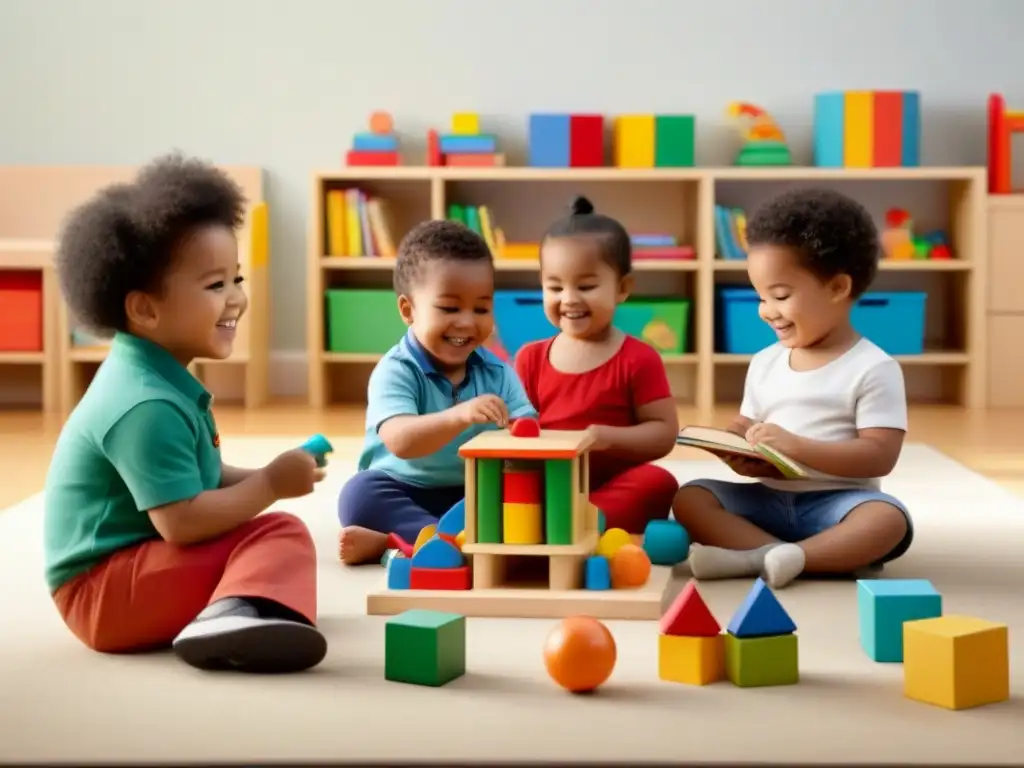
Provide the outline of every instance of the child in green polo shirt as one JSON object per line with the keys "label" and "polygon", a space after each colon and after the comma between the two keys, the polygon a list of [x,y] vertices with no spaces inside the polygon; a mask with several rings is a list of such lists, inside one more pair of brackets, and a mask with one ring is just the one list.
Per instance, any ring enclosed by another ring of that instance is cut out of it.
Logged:
{"label": "child in green polo shirt", "polygon": [[308,494],[322,475],[313,456],[297,448],[256,470],[224,466],[209,393],[187,368],[197,358],[225,359],[231,354],[237,326],[248,306],[239,271],[236,231],[244,220],[246,202],[239,187],[221,171],[205,163],[174,155],[151,162],[132,183],[108,186],[72,213],[60,237],[56,268],[70,312],[93,332],[113,339],[110,352],[59,436],[45,486],[45,576],[58,610],[71,631],[90,649],[114,653],[171,647],[185,661],[198,668],[252,671],[297,671],[317,665],[326,655],[326,641],[316,627],[316,556],[311,536],[299,518],[279,512],[259,514],[279,500]]}

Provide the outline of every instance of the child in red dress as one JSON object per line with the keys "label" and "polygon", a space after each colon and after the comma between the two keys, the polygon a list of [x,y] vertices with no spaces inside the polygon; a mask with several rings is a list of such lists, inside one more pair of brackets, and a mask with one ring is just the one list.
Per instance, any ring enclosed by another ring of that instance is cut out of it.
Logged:
{"label": "child in red dress", "polygon": [[679,422],[664,365],[658,352],[649,345],[612,327],[616,306],[627,298],[632,287],[630,237],[615,219],[595,213],[588,199],[575,199],[570,215],[552,225],[541,243],[541,276],[545,316],[560,331],[555,337],[525,345],[516,356],[515,366],[544,429],[590,430],[596,439],[590,455],[590,500],[604,513],[607,526],[640,535],[650,520],[667,518],[680,483],[665,469],[649,463],[667,455],[674,448]]}

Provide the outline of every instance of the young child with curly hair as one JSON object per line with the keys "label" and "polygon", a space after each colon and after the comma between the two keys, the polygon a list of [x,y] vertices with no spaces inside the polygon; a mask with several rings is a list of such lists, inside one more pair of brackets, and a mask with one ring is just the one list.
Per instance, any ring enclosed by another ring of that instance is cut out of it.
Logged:
{"label": "young child with curly hair", "polygon": [[759,482],[731,482],[698,478],[680,488],[673,506],[676,518],[688,529],[694,542],[689,558],[692,574],[701,580],[763,575],[770,586],[783,587],[803,572],[819,574],[848,574],[898,558],[908,550],[914,533],[907,507],[881,489],[881,478],[891,473],[900,455],[907,426],[906,390],[900,364],[853,328],[850,310],[876,277],[880,241],[870,215],[860,204],[836,192],[820,189],[801,189],[780,195],[760,209],[748,222],[748,275],[760,298],[760,317],[775,330],[779,341],[755,354],[748,368],[742,403],[730,429],[750,441],[777,449],[811,472],[810,479],[779,480],[756,461],[730,460],[732,469]]}
{"label": "young child with curly hair", "polygon": [[453,221],[431,220],[412,228],[400,244],[393,278],[399,314],[410,329],[374,368],[369,381],[364,446],[356,472],[341,491],[337,508],[342,527],[339,544],[341,561],[351,565],[379,560],[385,549],[387,534],[394,532],[409,542],[465,496],[464,463],[457,451],[463,444],[481,432],[507,426],[511,420],[536,413],[511,367],[482,346],[493,332],[494,265],[492,255],[484,239],[470,229]]}
{"label": "young child with curly hair", "polygon": [[678,430],[677,413],[663,361],[655,348],[616,329],[612,323],[617,306],[628,298],[633,286],[630,237],[622,225],[611,217],[595,213],[588,199],[576,198],[568,216],[552,224],[542,240],[540,271],[545,315],[558,332],[553,338],[527,344],[517,353],[515,365],[529,397],[539,411],[542,429],[590,430],[595,438],[590,455],[590,500],[604,513],[607,527],[641,535],[650,520],[667,518],[679,483],[668,470],[650,463],[671,453]]}
{"label": "young child with curly hair", "polygon": [[60,238],[57,259],[60,284],[73,317],[99,335],[112,338],[109,355],[61,431],[45,484],[45,577],[60,615],[78,640],[97,652],[122,653],[171,647],[182,660],[198,668],[264,672],[298,671],[318,664],[326,655],[326,641],[316,627],[316,556],[311,536],[299,518],[279,512],[259,514],[279,500],[308,494],[322,475],[311,455],[298,449],[284,453],[259,470],[223,465],[210,394],[187,368],[197,358],[225,359],[231,353],[237,326],[248,307],[239,270],[236,233],[246,214],[241,189],[221,171],[205,163],[171,154],[142,168],[133,182],[106,187],[70,214]]}

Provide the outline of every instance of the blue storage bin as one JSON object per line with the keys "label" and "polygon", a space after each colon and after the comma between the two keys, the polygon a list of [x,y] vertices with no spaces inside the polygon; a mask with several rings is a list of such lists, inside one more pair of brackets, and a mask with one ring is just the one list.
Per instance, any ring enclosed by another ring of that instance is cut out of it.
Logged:
{"label": "blue storage bin", "polygon": [[487,346],[502,357],[511,360],[520,348],[531,342],[555,336],[558,331],[546,318],[543,308],[542,292],[538,290],[530,291],[500,290],[495,292],[493,308],[495,321],[495,334]]}
{"label": "blue storage bin", "polygon": [[[891,355],[915,355],[924,353],[926,306],[926,292],[868,292],[859,299],[851,314],[851,321],[857,331]],[[775,332],[759,316],[759,297],[754,289],[737,287],[719,288],[717,305],[718,348],[725,353],[738,354],[752,354],[778,341]]]}

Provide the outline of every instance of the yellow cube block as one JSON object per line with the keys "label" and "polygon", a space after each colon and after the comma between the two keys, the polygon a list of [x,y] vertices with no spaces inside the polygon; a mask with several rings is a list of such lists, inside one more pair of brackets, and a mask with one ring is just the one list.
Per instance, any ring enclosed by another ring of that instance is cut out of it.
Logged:
{"label": "yellow cube block", "polygon": [[695,637],[660,634],[658,644],[658,668],[659,678],[665,681],[696,685],[704,685],[724,679],[725,667],[724,636],[720,634],[712,637]]}
{"label": "yellow cube block", "polygon": [[624,115],[615,118],[614,145],[615,166],[623,168],[652,168],[655,164],[655,115]]}
{"label": "yellow cube block", "polygon": [[911,699],[955,710],[1000,702],[1009,698],[1009,641],[1007,625],[967,616],[949,615],[941,617],[905,622],[903,626],[904,661],[904,695]]}
{"label": "yellow cube block", "polygon": [[480,123],[478,113],[455,113],[452,118],[452,133],[458,135],[474,135],[480,133]]}

